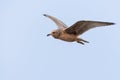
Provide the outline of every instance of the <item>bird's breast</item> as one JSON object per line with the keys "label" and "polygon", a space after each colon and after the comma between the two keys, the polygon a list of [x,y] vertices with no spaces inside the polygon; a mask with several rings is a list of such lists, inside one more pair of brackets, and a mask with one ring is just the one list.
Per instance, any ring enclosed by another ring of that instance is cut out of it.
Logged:
{"label": "bird's breast", "polygon": [[71,34],[63,33],[59,36],[59,39],[70,42],[72,42],[76,40],[76,36]]}

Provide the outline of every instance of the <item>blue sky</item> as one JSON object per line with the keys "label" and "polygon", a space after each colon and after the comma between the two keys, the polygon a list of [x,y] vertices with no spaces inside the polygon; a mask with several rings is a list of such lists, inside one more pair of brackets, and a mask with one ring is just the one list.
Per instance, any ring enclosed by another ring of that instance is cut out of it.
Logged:
{"label": "blue sky", "polygon": [[[119,25],[120,17],[120,9],[119,0],[58,0],[4,0],[0,0],[0,38],[1,36],[0,43],[0,80],[120,80],[120,36],[119,38],[120,30]],[[84,46],[74,42],[72,43],[66,42],[59,40],[57,40],[51,37],[46,37],[47,34],[52,30],[57,28],[53,22],[47,18],[42,15],[44,14],[48,14],[56,17],[64,22],[69,26],[79,20],[95,20],[102,21],[115,22],[116,25],[106,27],[96,28],[89,31],[80,36],[91,43],[85,45]]]}

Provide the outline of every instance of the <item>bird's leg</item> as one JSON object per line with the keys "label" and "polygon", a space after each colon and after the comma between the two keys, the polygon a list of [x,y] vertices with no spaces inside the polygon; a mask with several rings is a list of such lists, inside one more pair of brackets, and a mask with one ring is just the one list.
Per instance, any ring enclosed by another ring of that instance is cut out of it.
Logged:
{"label": "bird's leg", "polygon": [[89,42],[80,38],[77,38],[76,40],[77,42],[82,44],[83,46],[85,41],[85,43],[89,43]]}
{"label": "bird's leg", "polygon": [[86,43],[90,43],[89,42],[83,39],[79,39],[82,41]]}
{"label": "bird's leg", "polygon": [[79,43],[83,45],[84,45],[84,43],[80,41],[76,41]]}

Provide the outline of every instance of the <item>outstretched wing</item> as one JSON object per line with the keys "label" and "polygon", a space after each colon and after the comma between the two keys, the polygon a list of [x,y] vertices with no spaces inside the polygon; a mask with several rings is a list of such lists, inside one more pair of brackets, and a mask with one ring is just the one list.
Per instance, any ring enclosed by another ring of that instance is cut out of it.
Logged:
{"label": "outstretched wing", "polygon": [[70,34],[79,35],[92,28],[103,26],[113,25],[115,23],[110,22],[106,22],[94,21],[79,21],[77,22],[70,27],[65,30],[65,32],[69,33]]}
{"label": "outstretched wing", "polygon": [[46,14],[42,14],[45,16],[49,18],[55,22],[58,27],[58,28],[63,30],[67,28],[67,25],[66,25],[61,21],[54,17]]}

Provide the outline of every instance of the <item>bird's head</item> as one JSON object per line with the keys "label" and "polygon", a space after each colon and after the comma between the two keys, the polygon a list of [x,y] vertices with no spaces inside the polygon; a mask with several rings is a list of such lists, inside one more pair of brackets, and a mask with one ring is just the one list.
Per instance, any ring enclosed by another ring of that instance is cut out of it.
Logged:
{"label": "bird's head", "polygon": [[53,36],[55,38],[59,38],[60,34],[60,31],[56,30],[52,31],[49,35],[48,33],[47,36]]}

